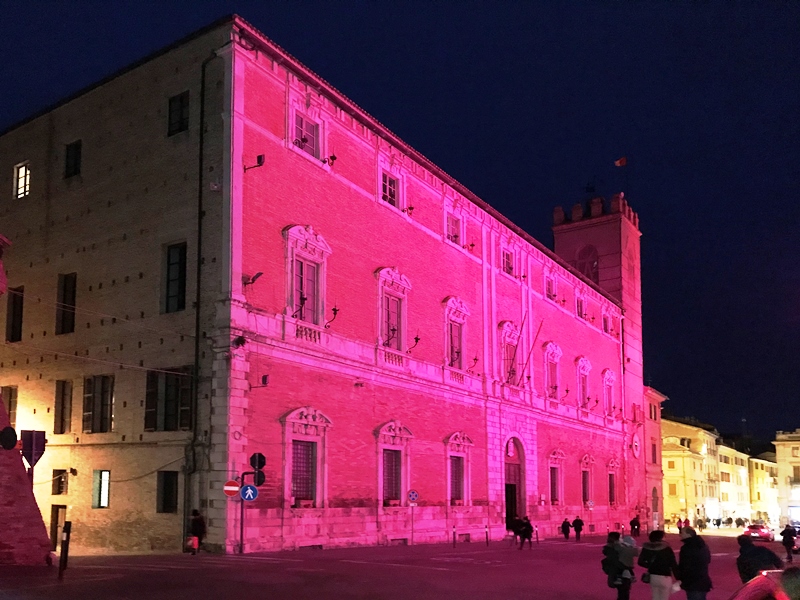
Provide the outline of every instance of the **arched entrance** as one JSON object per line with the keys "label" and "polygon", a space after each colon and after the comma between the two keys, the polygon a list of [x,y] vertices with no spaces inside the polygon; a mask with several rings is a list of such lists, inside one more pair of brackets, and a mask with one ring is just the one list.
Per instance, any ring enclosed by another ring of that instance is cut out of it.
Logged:
{"label": "arched entrance", "polygon": [[505,495],[506,517],[506,526],[510,529],[515,518],[525,512],[523,476],[523,453],[521,444],[516,438],[512,438],[506,444],[504,449],[505,477]]}

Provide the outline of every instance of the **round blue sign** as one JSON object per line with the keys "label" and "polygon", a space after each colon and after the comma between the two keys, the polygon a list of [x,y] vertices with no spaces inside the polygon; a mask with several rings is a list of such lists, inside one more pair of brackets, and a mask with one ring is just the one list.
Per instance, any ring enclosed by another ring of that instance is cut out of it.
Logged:
{"label": "round blue sign", "polygon": [[415,490],[410,490],[408,493],[408,500],[411,502],[415,502],[419,500],[419,493]]}
{"label": "round blue sign", "polygon": [[256,486],[250,485],[246,485],[241,487],[240,493],[240,497],[245,501],[251,501],[255,500],[258,496],[258,490]]}

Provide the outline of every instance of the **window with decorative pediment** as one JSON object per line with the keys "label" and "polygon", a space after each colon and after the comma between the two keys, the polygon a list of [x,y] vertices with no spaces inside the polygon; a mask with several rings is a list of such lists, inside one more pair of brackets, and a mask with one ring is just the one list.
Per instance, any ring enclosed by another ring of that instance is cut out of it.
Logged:
{"label": "window with decorative pediment", "polygon": [[398,421],[390,421],[381,427],[377,432],[378,460],[378,480],[379,504],[383,506],[403,506],[408,492],[410,477],[409,445],[413,435],[410,430]]}
{"label": "window with decorative pediment", "polygon": [[501,378],[506,384],[519,385],[521,379],[520,366],[521,349],[519,347],[519,341],[520,331],[516,324],[511,321],[506,320],[500,322],[498,327],[499,331],[500,355],[499,363],[502,369]]}
{"label": "window with decorative pediment", "polygon": [[414,207],[410,203],[406,197],[404,185],[405,175],[404,157],[394,153],[378,155],[378,184],[377,197],[382,203],[393,207],[410,216],[413,214]]}
{"label": "window with decorative pediment", "polygon": [[549,398],[555,400],[559,399],[559,362],[562,355],[562,352],[559,346],[552,342],[548,342],[543,346],[545,363],[544,367],[545,381],[545,395]]}
{"label": "window with decorative pediment", "polygon": [[446,337],[447,359],[448,366],[452,368],[462,370],[464,367],[464,345],[466,320],[470,313],[465,303],[460,299],[451,295],[444,300]]}
{"label": "window with decorative pediment", "polygon": [[287,297],[286,314],[292,318],[320,326],[324,312],[324,294],[327,258],[331,253],[331,249],[322,236],[315,232],[311,225],[295,225],[284,228],[283,235],[286,241],[286,261]]}
{"label": "window with decorative pediment", "polygon": [[563,495],[564,484],[563,479],[563,465],[565,457],[564,452],[559,449],[554,449],[548,457],[549,473],[549,482],[550,504],[555,505],[562,504],[564,500]]}
{"label": "window with decorative pediment", "polygon": [[616,458],[612,458],[607,464],[608,480],[608,500],[609,506],[614,506],[618,503],[617,476],[620,466],[619,462]]}
{"label": "window with decorative pediment", "polygon": [[471,479],[470,456],[471,449],[474,444],[470,437],[463,431],[452,433],[445,441],[447,452],[447,460],[448,471],[447,475],[448,485],[448,493],[447,497],[450,505],[455,506],[467,506],[471,504]]}
{"label": "window with decorative pediment", "polygon": [[579,407],[587,408],[591,399],[589,393],[589,374],[591,370],[591,364],[589,360],[584,357],[578,357],[575,362],[576,368],[576,401]]}
{"label": "window with decorative pediment", "polygon": [[580,463],[581,469],[581,478],[582,502],[585,504],[592,500],[592,467],[594,464],[594,459],[590,454],[585,454],[582,458]]}
{"label": "window with decorative pediment", "polygon": [[605,413],[610,416],[613,415],[615,408],[614,390],[615,376],[614,372],[608,369],[607,369],[602,372],[603,382],[603,404]]}
{"label": "window with decorative pediment", "polygon": [[293,411],[282,419],[284,427],[285,462],[284,487],[284,496],[286,505],[293,508],[322,508],[326,506],[327,497],[326,464],[328,430],[332,425],[331,420],[321,412],[308,406]]}
{"label": "window with decorative pediment", "polygon": [[379,284],[378,296],[379,300],[379,307],[378,311],[379,319],[378,329],[379,333],[379,342],[382,346],[399,352],[405,349],[407,337],[407,297],[411,287],[409,280],[403,275],[399,273],[395,267],[380,268],[376,272]]}

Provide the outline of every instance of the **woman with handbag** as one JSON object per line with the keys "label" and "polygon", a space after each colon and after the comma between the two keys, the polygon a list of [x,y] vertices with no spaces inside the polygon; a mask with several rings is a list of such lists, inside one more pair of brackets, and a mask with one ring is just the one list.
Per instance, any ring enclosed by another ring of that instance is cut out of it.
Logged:
{"label": "woman with handbag", "polygon": [[672,592],[673,577],[676,573],[677,564],[674,552],[664,540],[665,531],[655,530],[649,533],[649,541],[644,544],[638,560],[638,565],[646,568],[647,572],[642,575],[641,580],[651,585],[652,600],[667,600]]}

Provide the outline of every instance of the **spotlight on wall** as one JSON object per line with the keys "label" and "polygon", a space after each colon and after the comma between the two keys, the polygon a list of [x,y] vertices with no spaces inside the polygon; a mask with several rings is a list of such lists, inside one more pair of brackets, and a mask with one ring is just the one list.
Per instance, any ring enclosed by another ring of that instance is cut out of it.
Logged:
{"label": "spotlight on wall", "polygon": [[232,347],[237,348],[243,347],[247,342],[247,341],[245,337],[241,335],[239,335],[233,339],[231,343]]}
{"label": "spotlight on wall", "polygon": [[78,474],[78,473],[77,469],[74,468],[70,468],[69,470],[69,474],[72,476],[77,476]]}
{"label": "spotlight on wall", "polygon": [[244,165],[244,171],[246,172],[251,169],[257,168],[263,166],[265,162],[265,155],[261,154],[258,154],[256,160],[256,164],[251,166],[248,166]]}
{"label": "spotlight on wall", "polygon": [[254,284],[263,274],[263,272],[258,272],[251,276],[243,275],[243,285],[246,286]]}
{"label": "spotlight on wall", "polygon": [[328,165],[332,167],[337,158],[334,154],[332,154],[328,157],[322,159],[322,163]]}

